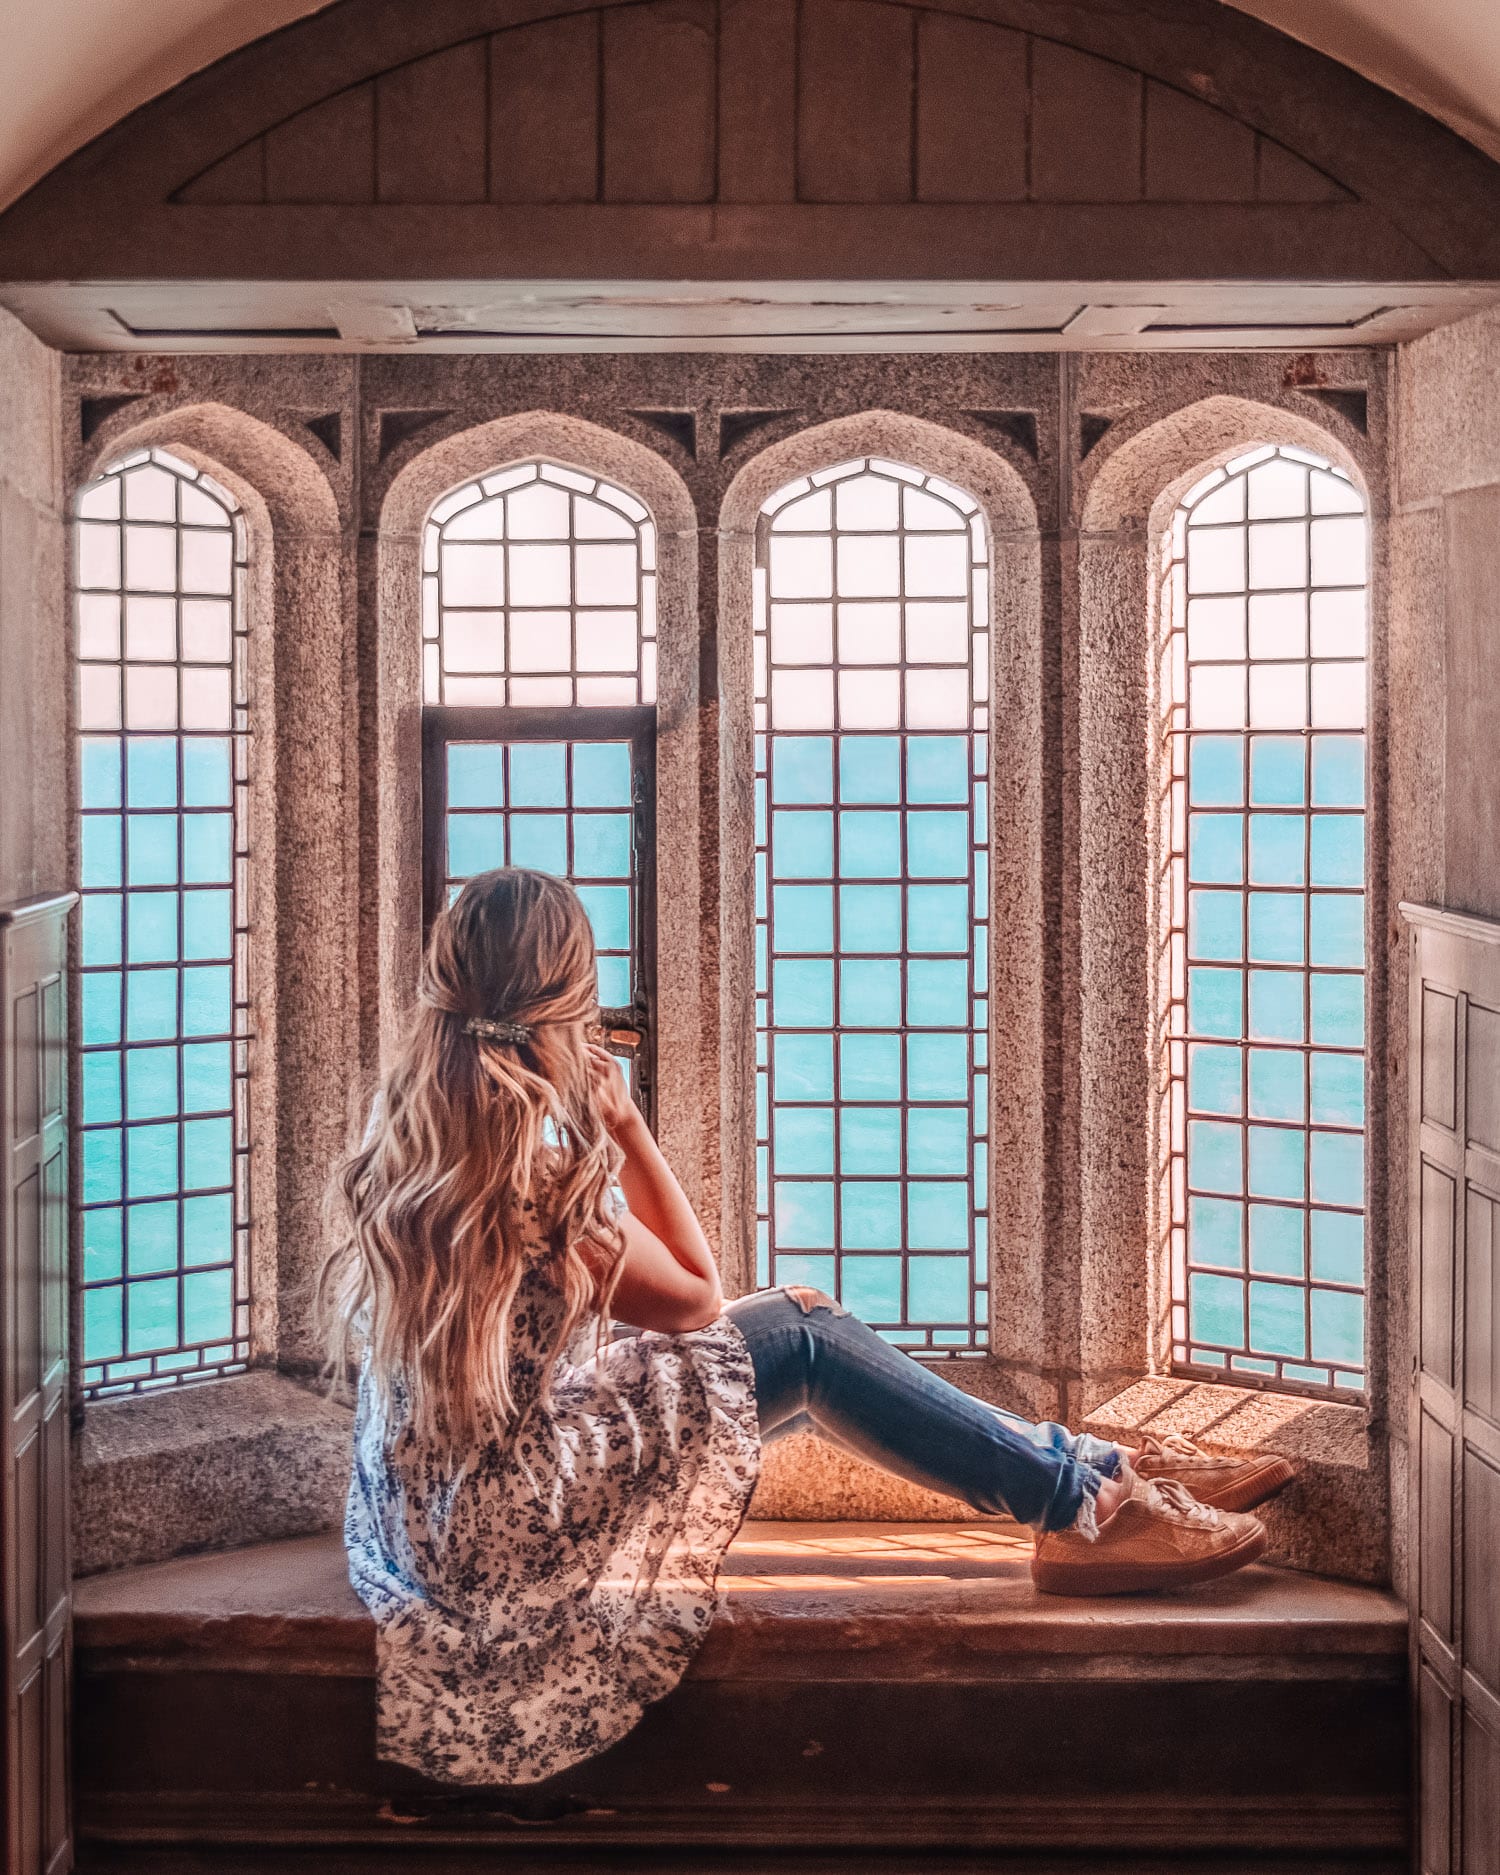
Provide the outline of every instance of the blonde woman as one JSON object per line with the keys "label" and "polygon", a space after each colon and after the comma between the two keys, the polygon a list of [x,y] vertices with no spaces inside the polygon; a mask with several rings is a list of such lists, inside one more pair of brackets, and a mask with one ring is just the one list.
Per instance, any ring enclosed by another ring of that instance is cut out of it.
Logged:
{"label": "blonde woman", "polygon": [[[504,869],[474,877],[433,927],[412,1028],[382,1089],[364,1144],[343,1166],[335,1191],[339,1231],[320,1286],[335,1372],[360,1364],[354,1464],[345,1526],[352,1582],[379,1624],[381,1754],[446,1782],[534,1783],[608,1747],[679,1680],[714,1616],[716,1571],[750,1504],[763,1441],[806,1427],[907,1478],[1034,1527],[1037,1587],[1070,1594],[1171,1586],[1237,1569],[1265,1547],[1261,1523],[1242,1512],[1291,1476],[1285,1463],[1215,1460],[1182,1439],[1140,1453],[1005,1414],[954,1388],[815,1290],[770,1290],[725,1305],[714,1260],[691,1206],[625,1090],[616,1062],[591,1043],[596,975],[589,921],[571,888],[548,874]],[[607,1338],[610,1321],[639,1331]]]}

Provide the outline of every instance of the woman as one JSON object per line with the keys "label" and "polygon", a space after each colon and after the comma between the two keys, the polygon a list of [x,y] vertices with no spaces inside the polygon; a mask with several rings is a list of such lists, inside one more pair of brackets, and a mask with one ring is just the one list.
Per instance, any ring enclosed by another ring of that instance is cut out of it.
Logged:
{"label": "woman", "polygon": [[[678,1681],[713,1617],[717,1568],[751,1501],[763,1441],[807,1427],[904,1477],[1034,1527],[1036,1586],[1064,1594],[1172,1586],[1238,1569],[1265,1548],[1261,1523],[1241,1512],[1291,1477],[1288,1465],[1214,1460],[1183,1439],[1138,1452],[1011,1416],[970,1397],[895,1349],[819,1291],[783,1288],[724,1303],[714,1259],[690,1204],[627,1094],[616,1062],[588,1039],[596,1017],[593,936],[577,895],[549,874],[501,869],[474,877],[433,927],[412,1028],[384,1085],[367,1136],[336,1184],[340,1230],[320,1285],[336,1373],[362,1359],[346,1532],[352,1582],[379,1624],[381,1754],[444,1781],[533,1783],[609,1746]],[[645,1331],[606,1340],[608,1321]]]}

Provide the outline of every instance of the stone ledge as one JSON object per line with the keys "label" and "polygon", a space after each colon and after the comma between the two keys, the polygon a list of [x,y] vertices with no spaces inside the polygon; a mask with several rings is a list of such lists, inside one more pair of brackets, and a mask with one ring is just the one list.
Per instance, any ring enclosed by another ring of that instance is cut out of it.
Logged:
{"label": "stone ledge", "polygon": [[73,1566],[79,1575],[330,1528],[340,1522],[350,1463],[351,1415],[348,1408],[278,1373],[268,1371],[91,1404],[73,1450]]}

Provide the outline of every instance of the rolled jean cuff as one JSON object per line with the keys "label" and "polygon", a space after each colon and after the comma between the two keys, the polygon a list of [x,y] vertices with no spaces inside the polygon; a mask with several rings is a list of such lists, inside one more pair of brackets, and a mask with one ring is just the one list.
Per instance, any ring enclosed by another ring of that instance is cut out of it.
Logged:
{"label": "rolled jean cuff", "polygon": [[1082,1463],[1091,1467],[1105,1477],[1112,1478],[1118,1476],[1121,1460],[1120,1450],[1114,1443],[1102,1440],[1088,1433],[1081,1433],[1076,1436],[1073,1455]]}
{"label": "rolled jean cuff", "polygon": [[1062,1467],[1052,1497],[1040,1521],[1042,1531],[1074,1530],[1088,1541],[1094,1541],[1098,1536],[1096,1505],[1097,1496],[1106,1475],[1103,1469],[1076,1460]]}

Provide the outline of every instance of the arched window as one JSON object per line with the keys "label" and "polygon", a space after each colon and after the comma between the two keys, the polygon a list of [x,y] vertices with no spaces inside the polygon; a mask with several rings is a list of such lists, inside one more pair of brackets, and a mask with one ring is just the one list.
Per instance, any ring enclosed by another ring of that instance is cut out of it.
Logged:
{"label": "arched window", "polygon": [[1364,1368],[1365,786],[1367,525],[1363,497],[1344,472],[1297,448],[1263,447],[1206,476],[1182,500],[1163,545],[1163,708],[1170,777],[1169,1123],[1174,1366],[1280,1386],[1361,1389]]}
{"label": "arched window", "polygon": [[79,733],[79,1021],[84,1384],[93,1393],[135,1389],[232,1369],[249,1356],[248,975],[248,713],[244,601],[245,527],[234,500],[206,476],[158,449],[118,461],[77,495],[74,525]]}
{"label": "arched window", "polygon": [[758,1103],[758,1281],[811,1283],[834,1293],[893,1342],[926,1353],[979,1351],[987,1345],[987,838],[988,552],[977,502],[945,481],[896,463],[863,458],[796,480],[766,502],[759,524],[755,599],[756,859]]}

